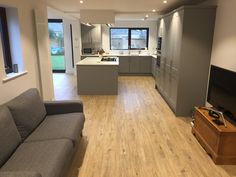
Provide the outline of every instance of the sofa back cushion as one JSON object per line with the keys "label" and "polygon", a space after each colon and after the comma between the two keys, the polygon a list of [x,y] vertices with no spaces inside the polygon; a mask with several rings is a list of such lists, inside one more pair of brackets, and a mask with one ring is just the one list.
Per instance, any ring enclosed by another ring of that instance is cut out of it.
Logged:
{"label": "sofa back cushion", "polygon": [[0,167],[7,161],[17,147],[20,143],[21,142],[21,138],[19,133],[17,129],[11,114],[8,108],[4,106],[1,106],[0,109]]}
{"label": "sofa back cushion", "polygon": [[46,115],[46,110],[42,100],[37,89],[29,89],[29,90],[23,93],[6,104],[8,107],[12,115],[22,139],[23,140],[43,121]]}

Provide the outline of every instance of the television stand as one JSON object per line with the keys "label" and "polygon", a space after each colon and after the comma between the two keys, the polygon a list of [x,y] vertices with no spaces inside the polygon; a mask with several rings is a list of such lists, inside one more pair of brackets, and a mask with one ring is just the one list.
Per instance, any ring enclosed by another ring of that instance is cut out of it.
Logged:
{"label": "television stand", "polygon": [[194,125],[192,129],[192,133],[194,134],[196,138],[209,155],[212,157],[213,161],[217,164],[228,164],[232,165],[236,164],[236,127],[230,122],[226,119],[225,119],[227,126],[226,128],[224,125],[219,125],[215,122],[214,121],[215,119],[208,114],[208,110],[199,108],[195,108],[194,119]]}

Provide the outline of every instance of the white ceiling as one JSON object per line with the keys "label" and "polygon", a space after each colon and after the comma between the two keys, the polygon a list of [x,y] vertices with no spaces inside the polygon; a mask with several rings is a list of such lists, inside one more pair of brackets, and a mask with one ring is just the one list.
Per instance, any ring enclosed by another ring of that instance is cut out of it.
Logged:
{"label": "white ceiling", "polygon": [[137,16],[137,14],[149,14],[149,16],[155,16],[158,14],[151,11],[155,8],[158,12],[162,12],[172,8],[178,6],[186,4],[192,4],[201,1],[205,1],[203,0],[166,0],[169,1],[165,4],[164,5],[163,0],[82,0],[85,2],[82,4],[80,4],[80,0],[46,0],[49,6],[69,14],[79,14],[80,9],[88,9],[93,10],[91,9],[102,10],[114,10],[117,14],[119,16],[123,16],[120,14],[125,14],[129,16]]}

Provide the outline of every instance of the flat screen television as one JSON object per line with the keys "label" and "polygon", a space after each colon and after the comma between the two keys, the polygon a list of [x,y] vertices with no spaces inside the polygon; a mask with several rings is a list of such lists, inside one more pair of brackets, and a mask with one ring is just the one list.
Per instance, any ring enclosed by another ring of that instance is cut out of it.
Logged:
{"label": "flat screen television", "polygon": [[207,100],[212,106],[218,110],[223,112],[226,117],[232,119],[230,120],[236,121],[236,72],[231,71],[212,65],[211,68],[210,74],[210,78],[208,92],[208,96]]}

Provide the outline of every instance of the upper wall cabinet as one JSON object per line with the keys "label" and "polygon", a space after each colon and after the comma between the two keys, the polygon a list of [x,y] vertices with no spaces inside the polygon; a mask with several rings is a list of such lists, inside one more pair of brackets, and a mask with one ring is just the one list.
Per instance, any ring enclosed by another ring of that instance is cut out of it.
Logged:
{"label": "upper wall cabinet", "polygon": [[177,116],[190,116],[194,106],[205,105],[206,96],[208,79],[208,75],[210,62],[215,20],[216,8],[214,7],[199,7],[191,6],[189,7],[182,7],[173,12],[162,17],[158,22],[158,36],[163,38],[162,39],[161,64],[160,73],[157,84],[158,89]]}

